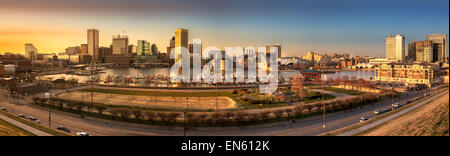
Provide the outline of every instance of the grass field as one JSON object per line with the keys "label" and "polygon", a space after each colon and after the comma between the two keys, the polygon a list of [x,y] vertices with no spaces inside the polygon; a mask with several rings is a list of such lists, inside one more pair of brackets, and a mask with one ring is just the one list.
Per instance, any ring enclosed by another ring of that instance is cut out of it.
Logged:
{"label": "grass field", "polygon": [[0,119],[0,136],[32,136],[34,135],[24,130],[9,123],[5,122],[5,121]]}

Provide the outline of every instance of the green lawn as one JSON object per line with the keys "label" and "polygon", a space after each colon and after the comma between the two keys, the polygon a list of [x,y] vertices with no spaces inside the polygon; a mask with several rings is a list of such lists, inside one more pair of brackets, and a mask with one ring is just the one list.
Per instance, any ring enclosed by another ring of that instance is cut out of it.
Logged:
{"label": "green lawn", "polygon": [[[300,102],[306,103],[310,103],[320,101],[322,100],[322,93],[318,92],[311,92],[309,95],[308,93],[306,97],[304,97],[304,99]],[[327,100],[331,100],[337,97],[334,96],[329,94],[324,94],[324,98],[325,102]]]}

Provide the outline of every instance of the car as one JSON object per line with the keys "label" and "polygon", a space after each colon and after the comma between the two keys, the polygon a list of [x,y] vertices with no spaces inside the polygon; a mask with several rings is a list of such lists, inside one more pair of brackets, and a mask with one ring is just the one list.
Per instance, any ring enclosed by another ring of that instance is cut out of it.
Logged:
{"label": "car", "polygon": [[18,116],[22,118],[26,118],[27,117],[23,114],[19,114]]}
{"label": "car", "polygon": [[386,108],[382,111],[387,112],[388,112],[392,110],[392,108]]}
{"label": "car", "polygon": [[38,120],[36,117],[30,116],[27,118],[32,121],[34,121]]}
{"label": "car", "polygon": [[392,107],[397,108],[401,107],[402,105],[398,103],[394,103],[396,104],[392,104]]}
{"label": "car", "polygon": [[374,111],[374,114],[379,115],[384,113],[384,110],[379,109],[379,110]]}
{"label": "car", "polygon": [[71,132],[68,128],[61,126],[59,127],[57,127],[57,129],[68,133],[72,133]]}
{"label": "car", "polygon": [[407,101],[406,104],[408,104],[412,103],[412,101]]}
{"label": "car", "polygon": [[89,133],[83,132],[77,132],[76,135],[79,136],[92,136],[88,134]]}
{"label": "car", "polygon": [[38,124],[40,124],[40,120],[35,120],[34,122]]}
{"label": "car", "polygon": [[361,117],[360,120],[360,122],[364,122],[368,120],[369,119],[365,117]]}
{"label": "car", "polygon": [[3,107],[0,107],[0,110],[3,111],[7,112],[7,109]]}

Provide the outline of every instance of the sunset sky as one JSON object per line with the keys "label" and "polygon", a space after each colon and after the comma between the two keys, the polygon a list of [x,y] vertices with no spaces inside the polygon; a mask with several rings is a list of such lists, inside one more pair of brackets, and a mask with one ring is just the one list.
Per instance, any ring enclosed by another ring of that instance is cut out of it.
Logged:
{"label": "sunset sky", "polygon": [[0,52],[24,53],[24,43],[32,43],[42,53],[63,52],[66,47],[79,45],[87,42],[87,29],[92,28],[100,29],[100,46],[109,46],[112,41],[112,36],[123,32],[129,36],[130,44],[136,45],[137,40],[143,39],[155,44],[164,53],[176,28],[184,28],[189,29],[189,41],[195,38],[201,38],[204,46],[216,46],[220,48],[227,46],[263,46],[267,44],[281,43],[284,56],[299,56],[311,51],[322,53],[349,53],[353,55],[385,56],[385,35],[403,34],[407,41],[425,40],[427,33],[448,33],[449,27],[449,0],[395,0],[394,2],[385,0],[304,0],[299,1],[283,0],[136,0],[76,0],[71,1],[57,0],[0,0]]}

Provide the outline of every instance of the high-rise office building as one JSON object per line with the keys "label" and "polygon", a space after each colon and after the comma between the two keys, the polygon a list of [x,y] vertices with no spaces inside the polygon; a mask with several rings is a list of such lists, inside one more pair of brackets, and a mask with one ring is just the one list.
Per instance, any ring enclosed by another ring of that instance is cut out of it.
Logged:
{"label": "high-rise office building", "polygon": [[175,48],[181,47],[185,47],[187,50],[188,46],[188,31],[189,30],[180,28],[175,30]]}
{"label": "high-rise office building", "polygon": [[128,55],[128,37],[124,35],[116,35],[118,36],[113,36],[113,40],[112,47],[113,55]]}
{"label": "high-rise office building", "polygon": [[139,56],[146,55],[150,55],[151,52],[150,47],[150,43],[145,40],[138,40],[137,47],[137,55]]}
{"label": "high-rise office building", "polygon": [[156,45],[157,44],[151,44],[150,50],[151,48],[151,54],[149,55],[154,55],[152,56],[158,55],[158,49]]}
{"label": "high-rise office building", "polygon": [[175,30],[175,58],[174,62],[176,62],[181,61],[182,49],[188,50],[188,31],[189,30],[180,28]]}
{"label": "high-rise office building", "polygon": [[428,34],[427,36],[427,40],[432,41],[433,47],[433,62],[440,62],[445,63],[447,62],[446,58],[447,50],[447,34]]}
{"label": "high-rise office building", "polygon": [[281,53],[282,55],[281,50],[281,45],[279,44],[275,44],[271,45],[267,45],[266,48],[266,53],[267,57],[270,57],[270,48],[273,47],[278,49],[278,58],[281,58]]}
{"label": "high-rise office building", "polygon": [[36,48],[32,45],[34,44],[25,44],[25,54],[26,58],[32,61],[36,60],[37,58],[37,53],[38,53]]}
{"label": "high-rise office building", "polygon": [[88,43],[87,46],[87,51],[89,55],[92,55],[93,60],[98,60],[98,56],[99,40],[99,31],[96,29],[88,29],[87,39]]}
{"label": "high-rise office building", "polygon": [[[433,63],[433,45],[432,41],[426,40],[424,41],[413,41],[408,45],[409,49],[408,50],[408,57],[413,60],[417,62],[420,62]],[[412,58],[412,56],[409,56],[410,55],[412,55],[416,58]]]}
{"label": "high-rise office building", "polygon": [[128,54],[137,53],[137,46],[133,45],[129,45],[128,48]]}
{"label": "high-rise office building", "polygon": [[387,36],[386,39],[386,58],[390,60],[400,61],[401,62],[405,61],[405,37],[399,34],[395,36]]}
{"label": "high-rise office building", "polygon": [[87,48],[88,50],[88,48],[87,44],[81,44],[80,47],[80,51],[81,55],[88,55]]}

